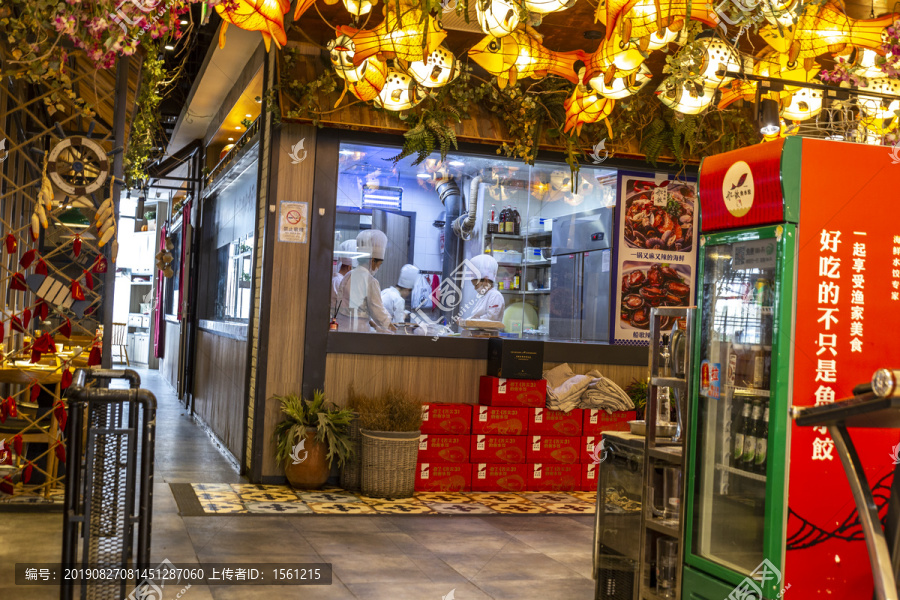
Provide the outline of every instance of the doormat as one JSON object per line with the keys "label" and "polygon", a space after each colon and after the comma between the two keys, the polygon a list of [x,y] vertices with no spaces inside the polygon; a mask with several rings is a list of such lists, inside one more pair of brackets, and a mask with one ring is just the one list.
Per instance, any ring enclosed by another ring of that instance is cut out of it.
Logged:
{"label": "doormat", "polygon": [[295,490],[287,485],[177,483],[169,484],[182,516],[264,515],[480,515],[540,514],[557,515],[594,514],[596,492],[488,492],[448,493],[416,492],[412,498],[392,499],[372,498],[338,488],[328,487],[313,491]]}

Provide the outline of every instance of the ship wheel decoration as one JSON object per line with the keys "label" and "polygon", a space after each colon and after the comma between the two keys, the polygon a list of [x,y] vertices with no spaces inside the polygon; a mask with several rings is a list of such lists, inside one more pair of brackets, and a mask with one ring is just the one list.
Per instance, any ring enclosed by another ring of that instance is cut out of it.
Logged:
{"label": "ship wheel decoration", "polygon": [[103,186],[109,174],[109,162],[106,153],[99,144],[86,137],[72,136],[62,140],[50,151],[48,163],[48,174],[55,185],[66,194],[82,196],[95,192]]}

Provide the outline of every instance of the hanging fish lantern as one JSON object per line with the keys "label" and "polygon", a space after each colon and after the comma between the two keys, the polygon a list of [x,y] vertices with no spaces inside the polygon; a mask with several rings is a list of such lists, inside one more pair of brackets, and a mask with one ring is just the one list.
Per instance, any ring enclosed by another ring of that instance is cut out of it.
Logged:
{"label": "hanging fish lantern", "polygon": [[706,109],[713,100],[715,89],[706,89],[696,83],[674,84],[667,78],[660,85],[655,92],[663,105],[683,114],[698,114]]}
{"label": "hanging fish lantern", "polygon": [[476,14],[479,25],[484,33],[499,38],[510,34],[517,29],[521,21],[519,5],[509,0],[476,0]]}
{"label": "hanging fish lantern", "polygon": [[595,11],[595,22],[599,22],[607,26],[607,37],[611,36],[615,29],[623,39],[636,42],[644,50],[653,50],[661,48],[678,36],[688,18],[688,10],[690,6],[690,20],[699,22],[711,28],[719,26],[720,18],[715,10],[714,3],[708,2],[699,3],[688,0],[613,0],[609,2],[600,0]]}
{"label": "hanging fish lantern", "polygon": [[743,62],[736,48],[718,38],[706,37],[697,41],[706,48],[701,67],[700,82],[706,87],[715,87],[733,80],[734,78],[723,74],[727,71],[736,72],[742,70]]}
{"label": "hanging fish lantern", "polygon": [[287,35],[284,29],[283,17],[291,8],[291,0],[230,0],[216,5],[215,9],[223,21],[220,31],[219,40],[219,47],[224,48],[226,41],[226,32],[228,25],[232,24],[247,31],[258,31],[262,34],[267,52],[270,48],[273,39],[278,49],[287,45]]}
{"label": "hanging fish lantern", "polygon": [[[878,119],[888,119],[896,116],[896,111],[900,110],[900,100],[892,100],[888,101],[878,97],[865,95],[861,93],[857,98],[857,104],[861,112],[867,117]],[[867,91],[900,96],[900,81],[887,77],[869,80],[869,85],[859,89],[863,92]]]}
{"label": "hanging fish lantern", "polygon": [[806,88],[802,88],[791,95],[790,101],[785,103],[780,114],[785,119],[795,121],[803,121],[817,116],[822,111],[823,94],[821,90]]}
{"label": "hanging fish lantern", "polygon": [[[814,59],[807,62],[790,63],[788,57],[772,49],[767,49],[754,58],[752,70],[753,74],[759,76],[777,78],[800,82],[810,82],[814,80],[821,68]],[[754,101],[757,86],[757,82],[738,79],[732,82],[730,89],[724,89],[718,105],[718,109],[723,109],[739,99]],[[764,95],[772,99],[789,101],[788,97],[793,93],[803,88],[799,86],[790,86],[786,85],[782,91],[771,91]]]}
{"label": "hanging fish lantern", "polygon": [[558,75],[576,84],[579,80],[575,68],[575,62],[586,60],[587,56],[582,50],[567,52],[555,52],[547,49],[537,39],[522,31],[518,31],[499,39],[488,36],[469,50],[469,57],[492,75],[497,76],[499,88],[504,89],[508,83],[512,85],[519,79],[531,77],[542,78],[548,74]]}
{"label": "hanging fish lantern", "polygon": [[455,55],[446,48],[442,46],[431,53],[425,61],[418,61],[410,63],[407,70],[420,86],[431,88],[442,87],[457,77],[459,73],[458,63]]}
{"label": "hanging fish lantern", "polygon": [[647,48],[649,51],[653,51],[661,49],[672,43],[682,43],[682,30],[673,30],[667,27],[663,27],[652,34],[647,39]]}
{"label": "hanging fish lantern", "polygon": [[394,111],[403,111],[417,105],[425,96],[420,91],[411,77],[394,69],[388,69],[386,83],[374,101],[375,106]]}
{"label": "hanging fish lantern", "polygon": [[372,30],[363,30],[347,26],[338,26],[336,30],[338,35],[346,35],[353,39],[354,45],[353,65],[359,66],[369,57],[380,55],[384,58],[396,58],[410,62],[423,60],[442,43],[447,33],[434,18],[418,9],[409,8],[403,11],[399,18],[394,11],[386,7],[386,16],[384,22]]}
{"label": "hanging fish lantern", "polygon": [[574,129],[575,136],[580,135],[582,127],[585,123],[596,123],[606,118],[611,114],[615,101],[604,97],[592,90],[587,89],[580,85],[576,85],[572,95],[564,101],[565,115],[564,133],[568,133]]}
{"label": "hanging fish lantern", "polygon": [[637,71],[647,58],[647,54],[641,51],[637,43],[627,41],[615,33],[613,36],[606,39],[594,53],[590,55],[586,65],[588,82],[602,73],[607,83],[611,83],[614,77],[626,77]]}
{"label": "hanging fish lantern", "polygon": [[345,9],[352,15],[356,17],[362,16],[370,13],[374,3],[370,0],[342,0]]}
{"label": "hanging fish lantern", "polygon": [[792,27],[795,21],[798,17],[797,11],[800,6],[800,0],[789,0],[782,2],[778,0],[768,0],[759,4],[759,8],[762,14],[767,21],[777,28],[779,24],[783,28]]}
{"label": "hanging fish lantern", "polygon": [[652,71],[644,64],[641,64],[637,72],[627,77],[618,77],[613,79],[611,83],[607,84],[602,73],[589,81],[589,85],[598,93],[603,96],[610,99],[622,99],[635,94],[645,86],[649,82],[652,77]]}
{"label": "hanging fish lantern", "polygon": [[569,8],[575,4],[576,0],[524,0],[524,5],[529,12],[541,15],[548,14],[561,11]]}
{"label": "hanging fish lantern", "polygon": [[341,35],[328,42],[328,47],[331,63],[338,75],[347,82],[347,89],[356,97],[364,101],[374,100],[385,85],[387,74],[387,65],[373,56],[367,59],[360,65],[354,67],[353,60],[355,44],[347,35]]}

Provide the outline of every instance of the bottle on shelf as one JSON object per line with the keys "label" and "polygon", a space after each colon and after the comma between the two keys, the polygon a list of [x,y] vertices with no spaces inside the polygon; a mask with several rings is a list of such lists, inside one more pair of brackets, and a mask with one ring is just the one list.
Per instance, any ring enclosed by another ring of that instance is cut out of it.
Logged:
{"label": "bottle on shelf", "polygon": [[514,275],[511,289],[518,291],[520,289],[521,273],[521,269],[517,267]]}
{"label": "bottle on shelf", "polygon": [[509,204],[506,208],[507,217],[506,215],[506,224],[505,233],[510,234],[514,234],[514,227],[512,207]]}
{"label": "bottle on shelf", "polygon": [[521,217],[517,209],[513,207],[512,212],[512,220],[514,228],[513,234],[517,235],[521,235]]}
{"label": "bottle on shelf", "polygon": [[742,457],[743,469],[752,473],[756,456],[757,442],[761,430],[762,410],[761,404],[753,400],[750,423],[744,438],[744,448]]}
{"label": "bottle on shelf", "polygon": [[742,468],[743,462],[744,442],[748,427],[750,423],[751,411],[750,402],[745,400],[741,411],[738,415],[733,424],[733,439],[732,466],[736,468]]}
{"label": "bottle on shelf", "polygon": [[488,233],[497,233],[498,231],[497,221],[496,208],[495,204],[492,204],[491,207],[490,220],[488,226]]}
{"label": "bottle on shelf", "polygon": [[507,209],[503,208],[499,215],[499,222],[498,233],[506,233],[507,215]]}
{"label": "bottle on shelf", "polygon": [[767,449],[768,424],[769,418],[769,407],[767,402],[756,443],[756,453],[754,463],[754,471],[759,474],[765,474],[766,469]]}
{"label": "bottle on shelf", "polygon": [[768,389],[769,385],[769,373],[770,369],[771,353],[767,351],[760,345],[755,345],[751,347],[752,365],[752,387],[759,389]]}

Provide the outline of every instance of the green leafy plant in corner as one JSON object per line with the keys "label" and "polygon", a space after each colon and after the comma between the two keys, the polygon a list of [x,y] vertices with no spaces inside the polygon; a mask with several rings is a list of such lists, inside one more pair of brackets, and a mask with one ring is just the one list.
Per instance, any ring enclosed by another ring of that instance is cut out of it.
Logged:
{"label": "green leafy plant in corner", "polygon": [[292,454],[292,450],[306,435],[310,429],[315,430],[315,439],[325,444],[327,449],[326,457],[330,466],[335,459],[340,467],[352,456],[353,448],[349,438],[349,426],[354,416],[351,410],[340,408],[327,400],[323,392],[316,390],[311,401],[294,394],[272,396],[281,403],[281,411],[285,418],[275,428],[273,436],[276,443],[276,458],[279,463],[286,461]]}
{"label": "green leafy plant in corner", "polygon": [[647,379],[640,379],[634,378],[624,389],[634,404],[638,419],[642,419],[646,405],[649,386]]}

